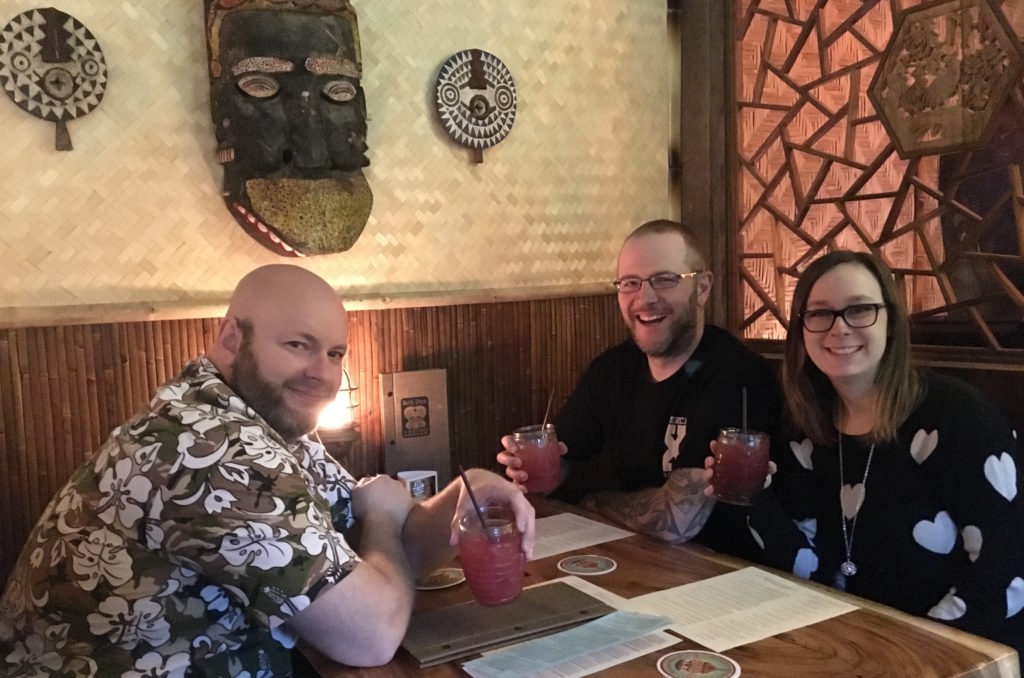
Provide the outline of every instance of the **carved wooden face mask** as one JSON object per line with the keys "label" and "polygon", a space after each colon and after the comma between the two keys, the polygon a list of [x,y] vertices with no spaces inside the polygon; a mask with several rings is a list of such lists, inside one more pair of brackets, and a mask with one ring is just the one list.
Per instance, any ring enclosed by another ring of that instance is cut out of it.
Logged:
{"label": "carved wooden face mask", "polygon": [[372,194],[361,169],[369,164],[366,154],[366,105],[361,83],[361,60],[355,14],[346,0],[207,0],[207,27],[211,80],[211,105],[218,143],[217,159],[224,168],[223,190],[227,206],[238,223],[261,244],[286,257],[346,251],[353,245],[364,227],[372,205]]}
{"label": "carved wooden face mask", "polygon": [[107,81],[107,70],[100,46],[90,31],[73,17],[54,8],[41,8],[20,13],[0,30],[0,84],[15,104],[33,115],[56,123],[56,150],[72,150],[72,145],[66,122],[93,110],[102,101]]}

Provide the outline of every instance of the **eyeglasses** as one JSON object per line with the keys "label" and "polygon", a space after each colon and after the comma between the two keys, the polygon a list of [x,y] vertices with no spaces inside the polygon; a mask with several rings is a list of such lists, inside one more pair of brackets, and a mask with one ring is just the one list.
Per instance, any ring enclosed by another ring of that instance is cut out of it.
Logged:
{"label": "eyeglasses", "polygon": [[864,328],[872,326],[876,323],[879,310],[887,307],[887,303],[861,303],[851,305],[839,310],[821,309],[805,310],[800,315],[803,327],[810,332],[820,333],[829,331],[833,326],[836,319],[841,316],[848,327],[853,328]]}
{"label": "eyeglasses", "polygon": [[628,294],[638,292],[641,288],[643,283],[647,282],[650,288],[657,290],[671,288],[677,286],[682,279],[693,277],[699,275],[703,271],[693,271],[685,273],[664,272],[655,274],[647,278],[631,277],[626,277],[614,280],[612,283],[617,289],[619,293]]}

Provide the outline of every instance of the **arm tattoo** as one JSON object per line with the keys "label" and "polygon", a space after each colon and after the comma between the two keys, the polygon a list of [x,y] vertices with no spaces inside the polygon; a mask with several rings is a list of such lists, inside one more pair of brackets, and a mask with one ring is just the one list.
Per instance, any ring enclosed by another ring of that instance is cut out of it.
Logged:
{"label": "arm tattoo", "polygon": [[695,537],[705,523],[715,502],[704,494],[706,483],[703,479],[703,468],[683,468],[674,470],[662,487],[645,489],[629,492],[604,492],[588,495],[583,505],[634,530],[673,543],[683,543]]}

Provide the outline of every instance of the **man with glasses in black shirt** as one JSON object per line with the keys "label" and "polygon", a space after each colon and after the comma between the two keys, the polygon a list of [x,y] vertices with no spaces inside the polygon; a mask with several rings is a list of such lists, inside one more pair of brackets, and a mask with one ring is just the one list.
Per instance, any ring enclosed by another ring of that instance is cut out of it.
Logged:
{"label": "man with glasses in black shirt", "polygon": [[[627,237],[619,253],[616,285],[620,309],[632,338],[602,353],[591,363],[555,420],[558,437],[564,443],[567,477],[554,496],[572,501],[583,499],[584,505],[632,529],[675,543],[693,540],[724,552],[760,562],[762,538],[747,526],[747,508],[722,504],[705,496],[704,460],[709,454],[709,445],[721,428],[741,426],[744,388],[748,391],[748,428],[764,431],[775,437],[782,401],[774,374],[766,362],[725,330],[705,323],[705,308],[715,279],[693,231],[676,222],[660,220],[642,224]],[[581,487],[571,480],[579,462],[607,454],[617,487]],[[526,481],[511,437],[506,436],[498,459],[513,482]]]}

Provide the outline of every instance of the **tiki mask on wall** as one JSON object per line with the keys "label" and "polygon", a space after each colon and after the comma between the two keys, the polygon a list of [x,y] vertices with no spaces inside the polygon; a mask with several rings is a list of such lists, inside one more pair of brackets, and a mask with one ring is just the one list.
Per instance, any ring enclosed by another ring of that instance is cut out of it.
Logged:
{"label": "tiki mask on wall", "polygon": [[515,120],[517,99],[514,81],[506,65],[496,56],[480,49],[468,49],[453,55],[441,66],[436,85],[436,108],[442,124],[453,140],[473,150],[475,162],[482,162],[482,151],[497,144],[507,136]]}
{"label": "tiki mask on wall", "polygon": [[66,121],[92,111],[102,101],[107,81],[107,69],[99,43],[87,28],[73,17],[57,9],[50,7],[31,10],[19,14],[0,30],[0,85],[15,104],[33,115],[56,123],[56,150],[72,151],[72,144]]}
{"label": "tiki mask on wall", "polygon": [[366,154],[366,104],[361,83],[361,54],[355,13],[348,0],[205,0],[212,115],[218,143],[217,160],[224,167],[223,192],[230,213],[251,236],[273,251],[287,257],[346,251],[354,244],[366,223],[372,204],[372,193],[361,169],[369,164]]}

